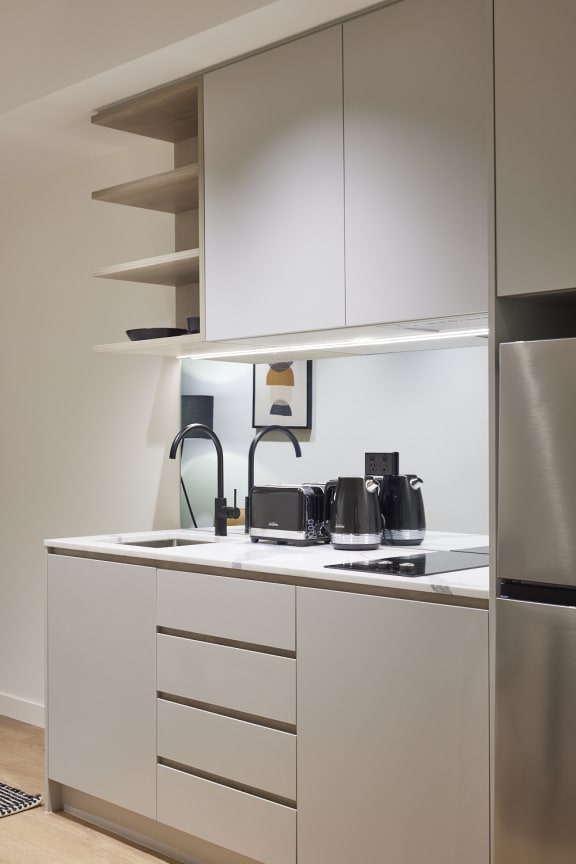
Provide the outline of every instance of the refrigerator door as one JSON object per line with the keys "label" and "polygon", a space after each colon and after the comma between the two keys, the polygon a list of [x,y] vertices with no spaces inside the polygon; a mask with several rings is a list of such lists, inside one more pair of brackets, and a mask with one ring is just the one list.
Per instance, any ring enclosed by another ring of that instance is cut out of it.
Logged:
{"label": "refrigerator door", "polygon": [[494,864],[574,864],[576,854],[576,608],[500,599],[496,603],[496,696]]}
{"label": "refrigerator door", "polygon": [[576,586],[576,379],[576,338],[549,341],[506,343],[500,347],[500,410],[498,520],[498,575],[500,579],[520,580]]}

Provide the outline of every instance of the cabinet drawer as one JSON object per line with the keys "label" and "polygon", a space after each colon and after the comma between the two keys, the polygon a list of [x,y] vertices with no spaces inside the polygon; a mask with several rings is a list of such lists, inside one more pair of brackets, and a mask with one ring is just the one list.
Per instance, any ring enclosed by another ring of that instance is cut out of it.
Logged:
{"label": "cabinet drawer", "polygon": [[198,573],[158,570],[157,626],[188,631],[194,633],[235,641],[239,641],[293,651],[295,647],[295,586],[270,583]]}
{"label": "cabinet drawer", "polygon": [[288,799],[296,800],[296,735],[163,700],[158,700],[158,756],[212,774]]}
{"label": "cabinet drawer", "polygon": [[165,766],[158,765],[158,800],[157,817],[160,822],[266,864],[296,864],[296,811],[289,807],[271,802]]}
{"label": "cabinet drawer", "polygon": [[296,724],[296,663],[293,659],[163,634],[158,634],[157,647],[158,691],[266,718]]}

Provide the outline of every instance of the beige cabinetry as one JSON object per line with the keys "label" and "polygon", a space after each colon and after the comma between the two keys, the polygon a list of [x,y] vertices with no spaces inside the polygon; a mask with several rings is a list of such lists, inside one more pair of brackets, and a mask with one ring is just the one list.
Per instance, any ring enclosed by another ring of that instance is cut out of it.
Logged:
{"label": "beige cabinetry", "polygon": [[573,37],[576,30],[576,6],[564,0],[550,0],[545,4],[530,0],[494,0],[496,189],[496,236],[497,292],[500,296],[531,294],[576,288],[576,115],[573,109],[576,62]]}
{"label": "beige cabinetry", "polygon": [[[92,118],[94,124],[165,141],[174,147],[174,169],[151,177],[132,179],[118,185],[95,191],[92,196],[94,200],[143,208],[173,214],[175,222],[175,236],[174,249],[155,257],[98,267],[93,271],[96,277],[172,286],[176,288],[174,325],[185,329],[188,316],[202,316],[204,302],[201,293],[201,220],[199,216],[202,198],[201,83],[198,79],[188,79],[96,111]],[[139,345],[137,349],[141,354],[143,346]]]}
{"label": "beige cabinetry", "polygon": [[488,610],[297,587],[298,710],[298,864],[348,864],[353,860],[367,862],[387,861],[408,864],[489,864]]}
{"label": "beige cabinetry", "polygon": [[207,338],[221,339],[482,313],[488,308],[489,62],[489,30],[486,0],[414,0],[395,4],[208,74],[205,79],[206,261]]}
{"label": "beige cabinetry", "polygon": [[217,573],[170,569],[52,554],[48,556],[48,666],[47,736],[48,778],[55,805],[80,808],[87,818],[106,819],[125,831],[140,830],[143,840],[199,859],[209,843],[214,864],[237,860],[281,864],[349,864],[350,860],[440,864],[488,864],[488,612],[484,609],[290,585]]}
{"label": "beige cabinetry", "polygon": [[96,191],[94,199],[175,213],[176,249],[158,257],[99,267],[95,276],[173,285],[177,288],[176,326],[183,327],[188,316],[200,315],[201,334],[143,343],[98,346],[99,350],[171,356],[218,353],[219,343],[245,339],[255,348],[269,347],[279,335],[305,333],[320,343],[340,328],[485,314],[488,307],[491,92],[491,33],[488,0],[414,0],[392,4],[209,71],[199,80],[179,82],[98,111],[92,122],[173,142],[175,151],[175,170]]}
{"label": "beige cabinetry", "polygon": [[296,864],[296,712],[295,587],[207,574],[158,570],[158,794],[157,817],[160,822],[247,857],[270,864]]}
{"label": "beige cabinetry", "polygon": [[489,35],[486,0],[414,0],[393,5],[343,24],[346,216],[346,324],[351,325],[452,316],[485,312],[488,307],[488,198]]}
{"label": "beige cabinetry", "polygon": [[156,816],[156,655],[155,636],[156,568],[49,554],[47,590],[48,613],[47,642],[47,762],[49,779],[151,818]]}
{"label": "beige cabinetry", "polygon": [[344,297],[344,225],[341,28],[337,26],[283,45],[207,74],[204,79],[206,314],[206,336],[209,341],[343,326],[345,322]]}

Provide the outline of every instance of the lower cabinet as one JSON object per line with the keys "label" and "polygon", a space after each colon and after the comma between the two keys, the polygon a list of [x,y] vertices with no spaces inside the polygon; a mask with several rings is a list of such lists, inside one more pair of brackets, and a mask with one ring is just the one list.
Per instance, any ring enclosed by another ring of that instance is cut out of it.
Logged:
{"label": "lower cabinet", "polygon": [[349,864],[354,861],[394,864],[489,864],[488,634],[488,612],[484,610],[307,588],[297,588],[298,864]]}
{"label": "lower cabinet", "polygon": [[216,575],[158,570],[158,760],[157,821],[263,864],[296,864],[296,723],[295,587]]}
{"label": "lower cabinet", "polygon": [[213,844],[213,861],[247,860],[267,864],[348,864],[352,861],[398,864],[488,864],[489,841],[488,746],[488,610],[250,580],[51,554],[48,558],[48,672],[47,733],[48,779],[66,789],[77,790],[148,818],[148,829]]}
{"label": "lower cabinet", "polygon": [[232,717],[160,699],[158,703],[158,755],[160,759],[192,766],[198,771],[225,778],[233,783],[284,799],[296,801],[296,735]]}
{"label": "lower cabinet", "polygon": [[47,762],[49,779],[151,818],[156,817],[156,647],[155,642],[156,568],[49,554],[47,590],[48,617],[47,634]]}
{"label": "lower cabinet", "polygon": [[210,780],[160,765],[158,769],[158,819],[162,822],[264,864],[296,864],[296,813],[294,809]]}

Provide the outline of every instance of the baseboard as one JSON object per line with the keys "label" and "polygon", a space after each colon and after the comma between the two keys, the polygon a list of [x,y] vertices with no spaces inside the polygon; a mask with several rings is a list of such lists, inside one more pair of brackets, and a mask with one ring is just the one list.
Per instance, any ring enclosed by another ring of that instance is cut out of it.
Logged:
{"label": "baseboard", "polygon": [[43,728],[45,724],[45,712],[44,705],[0,692],[0,715],[6,716],[13,719]]}

